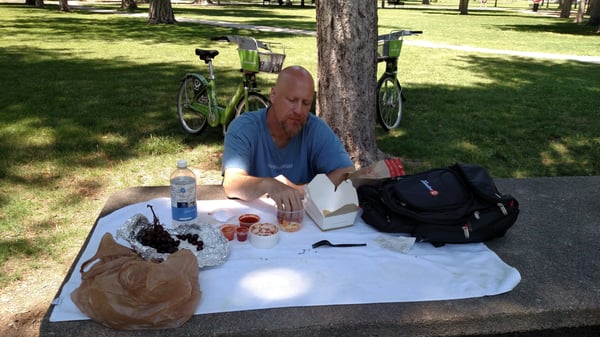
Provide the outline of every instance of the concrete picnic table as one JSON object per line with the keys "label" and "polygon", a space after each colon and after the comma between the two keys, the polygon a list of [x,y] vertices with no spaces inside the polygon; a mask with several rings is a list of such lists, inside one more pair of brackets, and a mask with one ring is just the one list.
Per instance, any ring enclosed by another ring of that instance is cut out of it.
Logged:
{"label": "concrete picnic table", "polygon": [[[252,336],[511,336],[599,336],[600,330],[600,176],[586,177],[558,177],[515,179],[495,179],[500,191],[514,195],[520,203],[521,213],[517,222],[504,237],[485,243],[504,261],[520,271],[522,280],[514,290],[500,295],[458,300],[281,308],[199,315],[194,316],[180,328],[167,330],[119,331],[106,328],[90,320],[78,321],[50,322],[49,318],[53,308],[51,304],[40,326],[40,336]],[[107,201],[98,218],[131,204],[169,196],[169,188],[165,186],[131,188],[113,194]],[[198,186],[198,200],[215,200],[225,198],[222,186]],[[79,255],[64,280],[69,279]]]}

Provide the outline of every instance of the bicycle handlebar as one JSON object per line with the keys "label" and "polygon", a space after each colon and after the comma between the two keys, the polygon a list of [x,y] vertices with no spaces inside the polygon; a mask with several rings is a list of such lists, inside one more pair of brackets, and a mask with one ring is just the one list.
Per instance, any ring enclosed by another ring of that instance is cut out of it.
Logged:
{"label": "bicycle handlebar", "polygon": [[387,34],[385,34],[378,36],[378,40],[395,40],[401,37],[405,36],[418,35],[423,33],[423,31],[403,30],[399,30],[397,31],[393,31]]}
{"label": "bicycle handlebar", "polygon": [[219,41],[237,43],[240,48],[244,49],[255,50],[259,48],[267,50],[270,50],[269,46],[265,43],[255,39],[251,37],[238,36],[232,35],[227,35],[225,36],[211,37],[211,41]]}

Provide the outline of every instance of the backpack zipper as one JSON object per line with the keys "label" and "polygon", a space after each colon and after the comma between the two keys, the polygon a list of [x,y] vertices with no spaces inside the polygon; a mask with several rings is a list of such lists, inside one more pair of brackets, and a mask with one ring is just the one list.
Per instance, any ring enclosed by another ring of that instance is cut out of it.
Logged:
{"label": "backpack zipper", "polygon": [[467,223],[466,224],[462,226],[463,231],[465,239],[469,239],[470,237],[470,225],[471,224]]}
{"label": "backpack zipper", "polygon": [[507,212],[506,208],[503,203],[500,202],[498,203],[497,204],[504,216],[507,216],[508,214],[508,210]]}

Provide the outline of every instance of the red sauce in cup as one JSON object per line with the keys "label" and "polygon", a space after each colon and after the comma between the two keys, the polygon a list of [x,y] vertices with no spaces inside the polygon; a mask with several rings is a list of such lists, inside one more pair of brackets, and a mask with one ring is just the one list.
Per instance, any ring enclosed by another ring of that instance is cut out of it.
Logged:
{"label": "red sauce in cup", "polygon": [[240,216],[239,215],[239,220],[240,226],[246,227],[248,228],[252,225],[259,222],[261,217],[255,214],[244,214]]}

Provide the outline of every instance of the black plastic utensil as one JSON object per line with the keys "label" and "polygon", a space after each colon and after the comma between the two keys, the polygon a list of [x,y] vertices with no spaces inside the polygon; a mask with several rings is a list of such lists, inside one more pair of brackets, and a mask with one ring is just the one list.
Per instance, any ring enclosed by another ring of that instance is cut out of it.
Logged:
{"label": "black plastic utensil", "polygon": [[349,243],[343,244],[332,244],[330,241],[326,240],[322,240],[317,242],[312,245],[312,248],[315,248],[323,246],[338,247],[350,247],[365,246],[368,244],[364,243],[357,243],[347,244]]}

